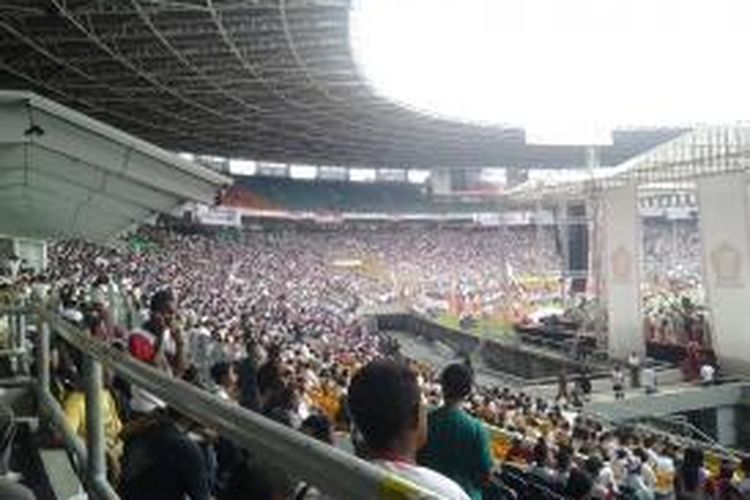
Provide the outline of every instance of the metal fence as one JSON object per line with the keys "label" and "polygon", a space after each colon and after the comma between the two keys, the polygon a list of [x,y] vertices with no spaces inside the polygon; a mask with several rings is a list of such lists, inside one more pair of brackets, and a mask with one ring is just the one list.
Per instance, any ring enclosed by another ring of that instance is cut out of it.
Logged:
{"label": "metal fence", "polygon": [[[292,476],[312,484],[333,497],[345,499],[380,499],[397,500],[442,498],[402,478],[338,449],[315,440],[234,404],[224,401],[201,389],[167,375],[94,338],[45,309],[23,310],[0,310],[0,315],[9,314],[24,321],[15,332],[20,338],[26,334],[26,325],[31,314],[35,319],[35,343],[36,387],[43,417],[49,420],[60,434],[73,459],[75,469],[86,488],[95,498],[106,500],[119,499],[117,493],[107,479],[104,427],[101,411],[102,385],[102,364],[130,382],[154,394],[185,415],[249,450],[269,464],[280,467]],[[63,410],[50,391],[50,335],[58,335],[83,355],[86,417],[86,443],[80,439],[66,421]]]}

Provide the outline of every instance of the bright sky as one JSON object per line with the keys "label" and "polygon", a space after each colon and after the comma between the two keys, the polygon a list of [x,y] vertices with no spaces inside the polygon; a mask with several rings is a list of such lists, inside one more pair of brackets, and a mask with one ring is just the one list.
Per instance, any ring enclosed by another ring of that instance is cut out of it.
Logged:
{"label": "bright sky", "polygon": [[379,93],[416,108],[466,120],[502,124],[524,125],[543,134],[599,136],[610,127],[676,125],[706,123],[714,124],[750,120],[750,66],[745,60],[750,41],[750,0],[355,0],[351,18],[351,43],[360,68]]}

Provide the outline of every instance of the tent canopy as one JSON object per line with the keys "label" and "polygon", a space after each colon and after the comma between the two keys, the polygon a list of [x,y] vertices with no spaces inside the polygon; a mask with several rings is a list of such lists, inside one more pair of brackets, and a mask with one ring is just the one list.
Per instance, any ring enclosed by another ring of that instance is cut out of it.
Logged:
{"label": "tent canopy", "polygon": [[16,91],[0,91],[0,233],[33,238],[78,237],[93,241],[104,241],[131,228],[154,214],[170,212],[185,202],[213,203],[217,190],[231,183],[231,179],[207,168],[187,161],[176,155],[47,99],[31,93]]}

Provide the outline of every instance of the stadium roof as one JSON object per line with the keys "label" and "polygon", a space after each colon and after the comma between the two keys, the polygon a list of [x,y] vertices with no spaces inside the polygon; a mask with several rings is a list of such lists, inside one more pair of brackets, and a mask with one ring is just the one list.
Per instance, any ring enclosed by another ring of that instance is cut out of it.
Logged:
{"label": "stadium roof", "polygon": [[207,168],[188,162],[173,154],[49,100],[29,93],[0,91],[0,233],[36,238],[63,237],[81,237],[88,240],[101,241],[131,228],[156,213],[169,212],[188,201],[213,203],[217,191],[232,180]]}
{"label": "stadium roof", "polygon": [[[399,167],[435,167],[508,166],[549,168],[582,166],[585,156],[584,147],[525,145],[524,130],[454,123],[404,108],[377,95],[358,72],[349,45],[350,0],[129,0],[107,1],[81,0],[3,0],[0,4],[0,88],[28,88],[170,150],[289,163]],[[616,165],[678,135],[677,130],[615,130],[612,145],[600,147],[602,165]]]}

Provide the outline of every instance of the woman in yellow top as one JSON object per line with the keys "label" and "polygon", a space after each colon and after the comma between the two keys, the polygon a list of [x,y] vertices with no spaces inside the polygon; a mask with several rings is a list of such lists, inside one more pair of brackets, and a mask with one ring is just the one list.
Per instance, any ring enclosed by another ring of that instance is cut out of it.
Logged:
{"label": "woman in yellow top", "polygon": [[[101,413],[104,423],[104,429],[108,462],[108,468],[115,479],[119,476],[120,459],[123,452],[123,444],[120,434],[123,427],[116,402],[106,383],[101,396]],[[79,387],[75,387],[65,398],[63,406],[67,421],[71,427],[81,439],[86,440],[86,409],[85,394]],[[105,380],[109,377],[105,374]]]}

